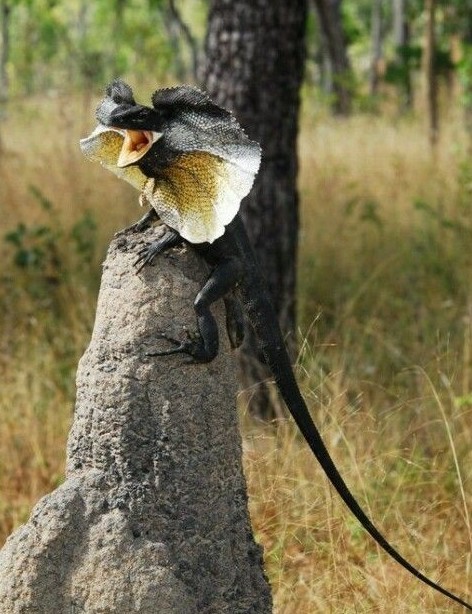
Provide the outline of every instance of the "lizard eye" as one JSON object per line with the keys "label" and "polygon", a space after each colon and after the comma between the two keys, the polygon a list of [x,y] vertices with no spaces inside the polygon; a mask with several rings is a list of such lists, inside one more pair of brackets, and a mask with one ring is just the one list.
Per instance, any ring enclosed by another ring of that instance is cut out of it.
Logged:
{"label": "lizard eye", "polygon": [[152,146],[163,134],[151,131],[130,130],[126,129],[124,132],[124,141],[118,158],[117,165],[119,168],[123,168],[139,161],[149,150]]}

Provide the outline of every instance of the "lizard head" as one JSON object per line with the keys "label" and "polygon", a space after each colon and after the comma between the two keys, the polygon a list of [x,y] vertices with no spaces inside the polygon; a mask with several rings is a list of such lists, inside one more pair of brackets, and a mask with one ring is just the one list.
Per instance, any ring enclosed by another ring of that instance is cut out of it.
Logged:
{"label": "lizard head", "polygon": [[157,120],[152,109],[136,103],[131,88],[120,80],[115,80],[106,88],[106,95],[97,108],[96,114],[99,125],[109,129],[122,136],[120,152],[116,161],[117,168],[123,168],[138,163],[149,151],[153,145],[163,134],[153,128]]}
{"label": "lizard head", "polygon": [[107,87],[106,94],[97,109],[98,126],[87,139],[81,139],[81,149],[88,158],[98,162],[140,190],[145,201],[154,207],[162,220],[192,243],[211,242],[224,233],[225,226],[233,219],[239,209],[242,198],[250,191],[260,163],[260,149],[258,144],[249,140],[240,126],[229,112],[213,103],[205,93],[189,85],[159,90],[152,95],[152,108],[136,103],[131,88],[120,80],[115,80]]}

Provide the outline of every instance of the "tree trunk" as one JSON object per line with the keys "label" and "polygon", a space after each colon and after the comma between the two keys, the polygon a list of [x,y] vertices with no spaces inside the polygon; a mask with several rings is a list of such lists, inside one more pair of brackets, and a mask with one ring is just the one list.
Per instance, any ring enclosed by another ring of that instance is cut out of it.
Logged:
{"label": "tree trunk", "polygon": [[113,20],[113,35],[111,43],[111,51],[110,66],[113,74],[112,75],[113,78],[121,76],[124,68],[120,55],[122,43],[124,39],[124,27],[125,23],[124,16],[127,4],[127,0],[114,0],[111,9],[112,12],[110,16]]}
{"label": "tree trunk", "polygon": [[320,26],[319,31],[320,44],[319,42],[319,63],[321,79],[320,80],[322,91],[326,96],[333,97],[334,95],[333,80],[333,68],[327,41],[326,36],[321,27]]}
{"label": "tree trunk", "polygon": [[[67,480],[37,504],[29,521],[10,537],[0,553],[0,614],[157,614],[225,614],[252,612],[267,614],[271,611],[270,591],[262,569],[261,552],[253,539],[249,521],[235,398],[236,387],[235,362],[226,339],[222,338],[222,352],[211,365],[189,365],[182,356],[151,358],[144,352],[164,342],[155,334],[162,329],[176,335],[195,318],[192,300],[206,277],[205,267],[192,251],[178,250],[178,258],[161,257],[158,264],[137,275],[133,266],[139,247],[156,238],[155,229],[141,235],[123,234],[114,239],[105,262],[92,340],[78,366],[76,409],[68,443]],[[221,307],[214,312],[222,328],[225,319]]]}
{"label": "tree trunk", "polygon": [[159,7],[158,17],[163,20],[164,25],[171,50],[172,56],[172,70],[175,74],[176,79],[180,82],[186,82],[188,79],[188,71],[184,59],[182,51],[182,41],[181,30],[179,24],[176,20],[169,7],[169,3]]}
{"label": "tree trunk", "polygon": [[[460,53],[460,57],[467,61],[461,78],[462,96],[462,102],[464,110],[464,114],[465,126],[469,140],[468,145],[468,152],[472,156],[472,62],[468,55],[472,47],[472,11],[468,11],[463,22],[463,28],[461,32],[462,43]],[[463,57],[464,52],[467,56]]]}
{"label": "tree trunk", "polygon": [[352,109],[352,74],[342,22],[341,5],[343,0],[314,0],[321,26],[326,42],[330,57],[333,76],[333,89],[335,95],[333,105],[333,111],[339,115],[349,115]]}
{"label": "tree trunk", "polygon": [[410,28],[405,13],[405,0],[393,0],[393,27],[394,41],[396,52],[396,61],[399,67],[401,67],[403,73],[402,84],[402,97],[401,106],[402,110],[407,110],[412,108],[413,104],[413,93],[410,70],[408,61],[406,54],[410,41]]}
{"label": "tree trunk", "polygon": [[404,9],[405,5],[405,0],[392,0],[393,20],[393,27],[394,43],[396,47],[401,46],[405,41],[405,13]]}
{"label": "tree trunk", "polygon": [[432,149],[437,143],[439,131],[438,101],[437,88],[437,78],[435,66],[436,37],[435,32],[435,22],[436,0],[426,0],[426,11],[427,15],[426,32],[425,65],[427,101],[429,132],[429,138]]}
{"label": "tree trunk", "polygon": [[[202,80],[208,92],[215,101],[233,111],[251,138],[260,142],[263,154],[261,168],[252,192],[243,202],[242,214],[260,265],[267,282],[282,329],[292,343],[295,329],[296,305],[295,301],[298,228],[298,196],[296,186],[298,164],[296,148],[300,99],[299,90],[302,81],[305,55],[304,36],[306,16],[306,0],[212,0],[210,7],[206,44],[206,56],[202,71]],[[268,390],[265,386],[254,387],[254,382],[259,382],[269,376],[258,360],[259,354],[252,332],[248,330],[241,359],[243,387],[253,388],[251,408],[258,416],[272,417],[274,410]]]}
{"label": "tree trunk", "polygon": [[177,78],[181,81],[187,80],[188,71],[182,56],[181,45],[181,40],[184,40],[189,50],[190,56],[190,74],[195,83],[198,79],[198,64],[199,50],[196,38],[193,35],[188,25],[183,18],[181,13],[174,0],[167,0],[163,7],[164,18],[166,23],[171,45],[175,54],[174,59],[176,67]]}
{"label": "tree trunk", "polygon": [[372,52],[370,78],[370,94],[373,96],[377,96],[381,69],[381,64],[383,57],[383,0],[373,0],[372,11],[371,33],[372,47]]}
{"label": "tree trunk", "polygon": [[3,138],[2,134],[1,123],[6,117],[6,106],[9,96],[9,88],[8,65],[10,50],[10,28],[11,6],[7,0],[1,0],[0,5],[0,34],[1,38],[0,57],[0,156],[4,150]]}
{"label": "tree trunk", "polygon": [[[8,100],[9,94],[8,64],[10,52],[10,26],[11,6],[6,0],[2,0],[0,4],[1,34],[0,65],[0,103]],[[1,110],[0,108],[0,121],[1,119]]]}

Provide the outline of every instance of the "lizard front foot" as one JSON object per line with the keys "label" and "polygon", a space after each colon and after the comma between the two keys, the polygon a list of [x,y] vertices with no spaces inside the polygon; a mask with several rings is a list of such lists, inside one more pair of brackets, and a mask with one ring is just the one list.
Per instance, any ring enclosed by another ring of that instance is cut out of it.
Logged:
{"label": "lizard front foot", "polygon": [[152,264],[155,257],[167,250],[183,242],[182,237],[174,230],[169,228],[160,238],[141,249],[138,253],[138,257],[134,263],[137,268],[137,274],[148,264]]}

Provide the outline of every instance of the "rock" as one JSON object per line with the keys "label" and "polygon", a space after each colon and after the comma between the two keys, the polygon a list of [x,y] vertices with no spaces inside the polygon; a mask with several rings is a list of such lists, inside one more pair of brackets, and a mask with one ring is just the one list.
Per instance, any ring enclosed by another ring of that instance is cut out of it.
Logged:
{"label": "rock", "polygon": [[[157,346],[167,348],[170,342],[158,336],[159,330],[181,338],[186,326],[196,326],[192,303],[206,276],[202,264],[193,253],[182,247],[158,258],[154,267],[147,267],[137,276],[132,266],[142,241],[156,237],[152,230],[142,235],[122,234],[113,240],[105,263],[92,340],[78,366],[76,413],[69,437],[66,481],[58,488],[38,502],[28,522],[10,536],[0,554],[0,614],[44,614],[111,613],[122,614],[262,613],[271,612],[271,595],[263,572],[260,547],[254,542],[248,517],[246,487],[241,464],[241,445],[235,404],[236,368],[222,327],[220,356],[209,365],[189,364],[184,356],[148,357],[145,352]],[[224,319],[220,305],[215,311],[221,324]]]}

